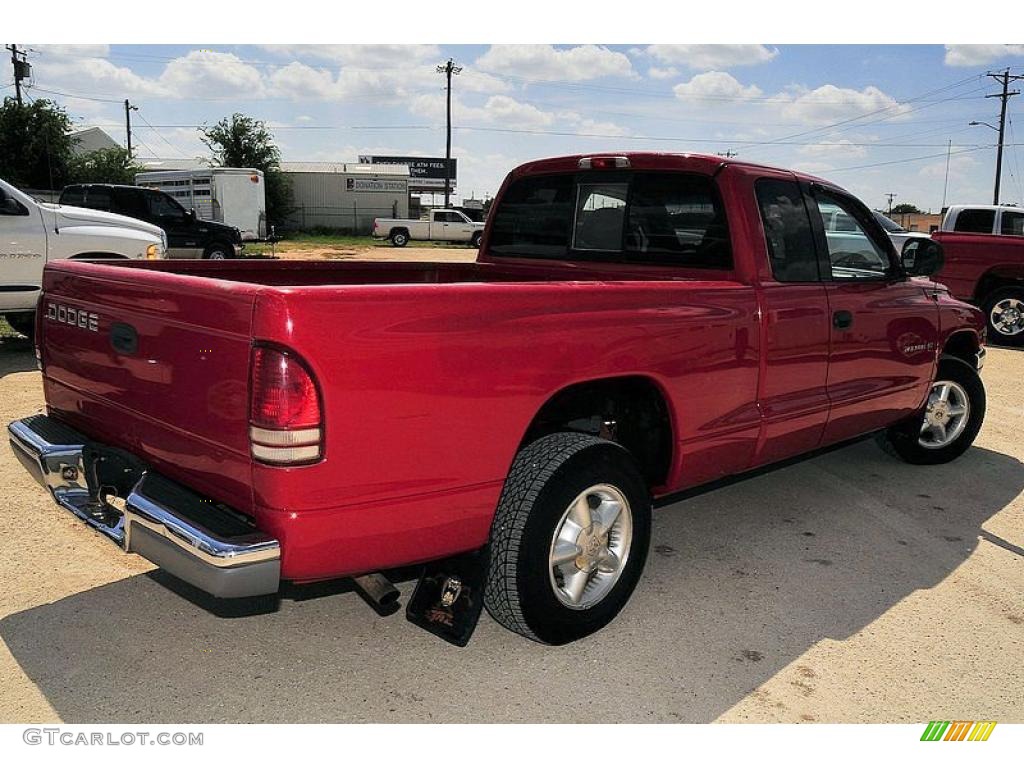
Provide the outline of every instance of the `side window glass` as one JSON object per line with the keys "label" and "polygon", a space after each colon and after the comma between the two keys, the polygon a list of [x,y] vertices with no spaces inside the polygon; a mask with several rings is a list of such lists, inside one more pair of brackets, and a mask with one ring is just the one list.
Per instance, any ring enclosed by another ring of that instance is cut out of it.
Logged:
{"label": "side window glass", "polygon": [[82,206],[85,201],[84,189],[81,187],[68,187],[62,194],[60,200],[60,205],[78,206]]}
{"label": "side window glass", "polygon": [[109,188],[100,187],[89,187],[86,194],[87,195],[88,207],[99,210],[106,211],[111,211],[111,196]]}
{"label": "side window glass", "polygon": [[1002,215],[1001,230],[1001,234],[1006,235],[1013,235],[1020,236],[1024,235],[1024,212],[1008,211],[1004,211]]}
{"label": "side window glass", "polygon": [[761,215],[773,276],[780,282],[813,282],[820,280],[817,256],[809,217],[799,185],[793,181],[762,179],[756,183],[756,194]]}
{"label": "side window glass", "polygon": [[820,193],[815,196],[818,209],[822,216],[831,267],[831,277],[835,280],[859,280],[884,278],[891,273],[891,265],[888,251],[878,245],[864,227],[849,204],[832,197],[826,193]]}
{"label": "side window glass", "polygon": [[994,231],[995,210],[975,209],[965,209],[960,212],[955,221],[954,230],[960,232],[990,234]]}
{"label": "side window glass", "polygon": [[578,188],[573,248],[578,250],[621,251],[623,247],[623,238],[626,204],[628,193],[628,183],[581,183]]}

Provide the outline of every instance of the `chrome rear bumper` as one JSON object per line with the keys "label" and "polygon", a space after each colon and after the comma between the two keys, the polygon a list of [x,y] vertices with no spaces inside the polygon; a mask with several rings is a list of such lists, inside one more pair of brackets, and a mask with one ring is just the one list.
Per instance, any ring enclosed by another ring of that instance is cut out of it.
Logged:
{"label": "chrome rear bumper", "polygon": [[280,545],[277,540],[254,528],[247,519],[150,470],[143,471],[121,506],[112,504],[96,489],[89,489],[85,453],[90,440],[56,419],[40,415],[12,422],[8,427],[11,449],[35,480],[50,491],[56,503],[130,552],[134,552],[181,579],[216,597],[247,597],[277,592],[280,580]]}

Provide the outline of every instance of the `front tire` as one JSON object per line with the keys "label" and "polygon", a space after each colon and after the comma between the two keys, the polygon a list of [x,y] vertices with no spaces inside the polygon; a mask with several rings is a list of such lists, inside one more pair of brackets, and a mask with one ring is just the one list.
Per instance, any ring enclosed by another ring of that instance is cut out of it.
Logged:
{"label": "front tire", "polygon": [[982,308],[986,318],[989,340],[993,343],[1005,346],[1024,346],[1024,288],[1016,287],[1007,287],[994,292],[983,301]]}
{"label": "front tire", "polygon": [[27,337],[30,341],[34,341],[35,323],[35,313],[6,314],[5,318],[13,330]]}
{"label": "front tire", "polygon": [[924,409],[912,417],[880,434],[878,441],[883,450],[911,464],[925,465],[942,464],[955,460],[972,445],[983,423],[986,409],[986,395],[983,383],[976,369],[961,359],[945,356],[940,359],[937,374]]}
{"label": "front tire", "polygon": [[472,248],[479,249],[481,244],[482,238],[482,232],[474,233],[471,239],[470,244]]}
{"label": "front tire", "polygon": [[615,443],[579,433],[556,433],[538,439],[520,451],[507,478],[491,530],[490,557],[484,601],[490,615],[508,629],[538,642],[557,645],[577,640],[604,627],[622,610],[639,580],[647,556],[651,526],[651,496],[631,454]]}

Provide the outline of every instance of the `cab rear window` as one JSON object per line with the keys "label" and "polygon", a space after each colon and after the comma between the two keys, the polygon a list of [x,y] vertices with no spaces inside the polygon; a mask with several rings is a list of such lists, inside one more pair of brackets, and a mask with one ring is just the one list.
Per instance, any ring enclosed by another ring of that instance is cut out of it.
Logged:
{"label": "cab rear window", "polygon": [[712,269],[730,269],[733,262],[724,211],[711,179],[703,175],[678,173],[638,173],[616,171],[612,172],[525,177],[511,184],[495,212],[489,248],[496,255],[630,263],[663,264]]}

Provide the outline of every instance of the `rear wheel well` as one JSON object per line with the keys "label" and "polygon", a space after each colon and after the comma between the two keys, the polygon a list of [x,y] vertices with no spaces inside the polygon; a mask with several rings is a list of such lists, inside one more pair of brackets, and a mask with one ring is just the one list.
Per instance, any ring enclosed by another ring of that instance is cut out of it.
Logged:
{"label": "rear wheel well", "polygon": [[1024,288],[1024,276],[1019,277],[1007,275],[1002,275],[994,273],[987,273],[980,278],[976,286],[974,294],[974,298],[977,302],[981,303],[985,301],[987,297],[997,290],[1008,287],[1015,287]]}
{"label": "rear wheel well", "polygon": [[547,434],[570,431],[598,436],[620,444],[633,455],[648,484],[653,487],[667,482],[673,451],[673,433],[668,405],[662,392],[654,382],[644,377],[630,376],[579,383],[557,393],[548,400],[533,419],[520,448]]}
{"label": "rear wheel well", "polygon": [[980,344],[976,335],[970,331],[960,331],[951,335],[947,340],[942,352],[943,355],[954,357],[966,362],[973,368],[977,365],[976,355],[980,348]]}

